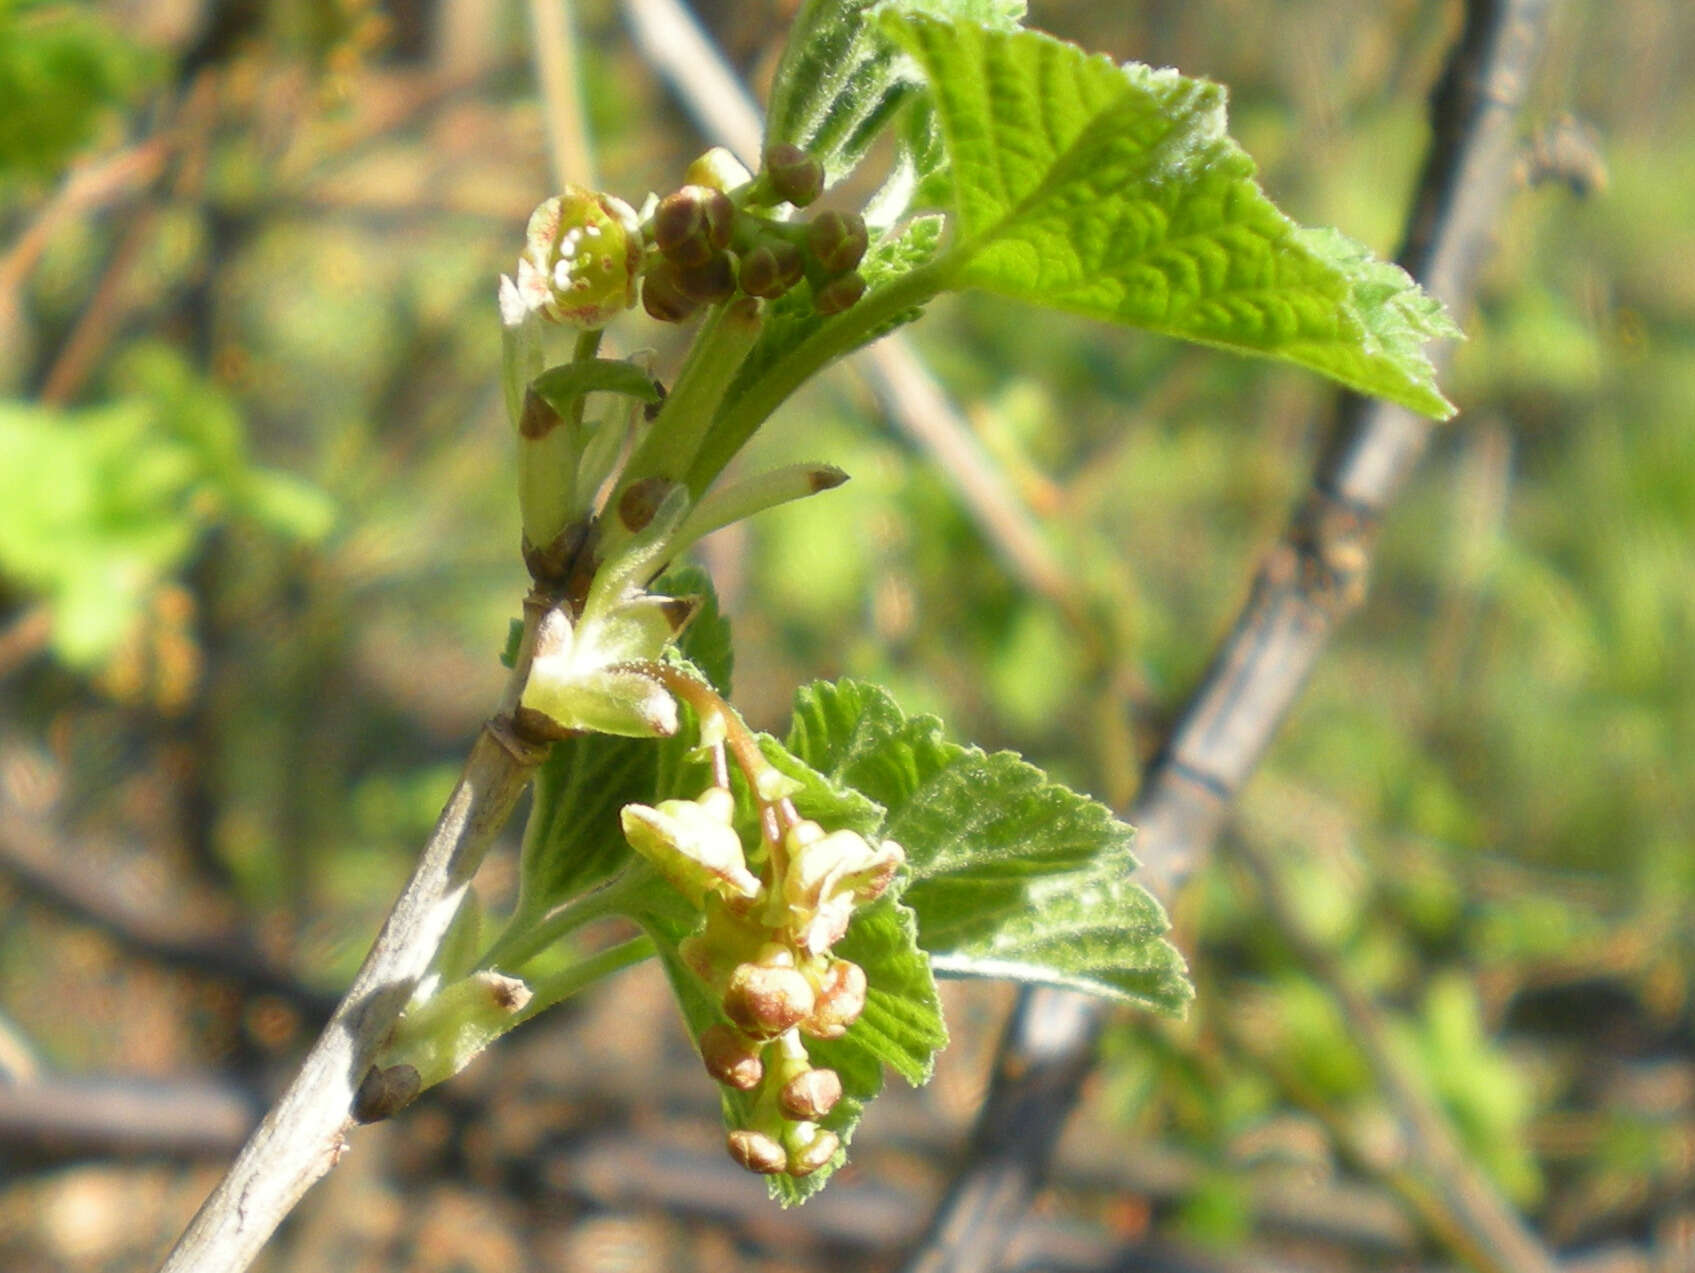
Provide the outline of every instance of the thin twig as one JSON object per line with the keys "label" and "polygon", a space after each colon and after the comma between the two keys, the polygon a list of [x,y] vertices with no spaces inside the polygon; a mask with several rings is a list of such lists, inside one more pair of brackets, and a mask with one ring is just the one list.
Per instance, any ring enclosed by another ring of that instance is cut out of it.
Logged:
{"label": "thin twig", "polygon": [[1452,1228],[1475,1266],[1489,1273],[1553,1273],[1556,1264],[1479,1168],[1469,1158],[1443,1111],[1417,1072],[1395,1048],[1387,1018],[1329,947],[1314,938],[1269,855],[1251,836],[1243,836],[1235,852],[1252,870],[1274,925],[1304,970],[1333,994],[1347,1024],[1349,1037],[1366,1061],[1380,1094],[1395,1114],[1406,1139],[1406,1159],[1417,1171],[1423,1196],[1414,1202],[1437,1212],[1444,1228]]}
{"label": "thin twig", "polygon": [[242,1150],[222,1182],[203,1205],[163,1266],[165,1273],[238,1273],[250,1264],[274,1230],[310,1186],[333,1166],[345,1150],[355,1095],[375,1055],[440,946],[488,847],[506,822],[544,752],[514,735],[510,723],[512,706],[527,674],[537,616],[535,607],[527,606],[526,636],[501,712],[479,733],[460,778],[411,877],[344,999],[306,1058],[299,1074]]}
{"label": "thin twig", "polygon": [[[1339,621],[1362,601],[1374,530],[1422,455],[1430,430],[1428,422],[1398,407],[1349,396],[1334,444],[1318,466],[1311,491],[1259,571],[1250,597],[1163,750],[1150,767],[1128,819],[1136,825],[1143,883],[1167,902],[1209,853],[1225,823],[1235,794],[1253,771]],[[1411,214],[1401,263],[1456,315],[1468,313],[1478,264],[1489,245],[1512,179],[1517,113],[1538,60],[1552,0],[1470,0],[1463,34],[1433,99],[1434,138]],[[1006,1225],[1015,1222],[1034,1194],[1061,1126],[1075,1103],[1103,1014],[1093,1003],[1065,1009],[1066,991],[1026,991],[1008,1029],[993,1084],[978,1119],[973,1153],[907,1267],[923,1273],[991,1269],[997,1264]],[[1546,1268],[1546,1259],[1531,1255],[1525,1269]]]}
{"label": "thin twig", "polygon": [[[1055,603],[1080,630],[1087,631],[1077,585],[1045,542],[1036,518],[1020,499],[964,419],[936,383],[909,342],[897,332],[874,343],[849,362],[862,373],[898,428],[924,452],[952,485],[977,528],[1014,577],[1028,590]],[[762,118],[754,100],[681,0],[625,0],[624,8],[633,36],[645,59],[672,88],[706,140],[730,150],[751,166],[757,166],[763,133]]]}
{"label": "thin twig", "polygon": [[314,1026],[329,1017],[335,997],[311,989],[233,934],[213,933],[186,923],[175,910],[167,911],[141,903],[108,874],[88,869],[91,859],[85,846],[72,844],[16,810],[0,807],[0,869],[41,900],[95,927],[130,950],[159,963],[198,975],[233,981],[249,993],[274,995],[294,1006]]}
{"label": "thin twig", "polygon": [[238,1085],[211,1078],[158,1080],[128,1075],[72,1078],[44,1076],[17,1083],[0,1083],[0,1142],[10,1157],[29,1147],[46,1160],[72,1157],[141,1155],[202,1158],[231,1153],[252,1128],[261,1110],[253,1093]]}
{"label": "thin twig", "polygon": [[0,681],[8,676],[16,669],[46,647],[51,637],[53,625],[51,609],[44,603],[39,603],[26,609],[0,630]]}
{"label": "thin twig", "polygon": [[[132,212],[94,290],[45,376],[38,396],[46,405],[63,406],[75,399],[122,325],[130,306],[125,295],[131,273],[151,240],[162,210],[160,199],[152,196]],[[189,86],[171,110],[169,159],[180,166],[185,155],[204,144],[218,106],[217,80],[209,71]],[[168,179],[168,163],[153,171],[152,186],[156,188]]]}
{"label": "thin twig", "polygon": [[169,129],[125,149],[79,165],[70,172],[54,195],[36,212],[30,223],[12,242],[0,259],[0,301],[10,296],[31,273],[57,231],[70,219],[113,202],[151,184],[161,173],[176,140]]}

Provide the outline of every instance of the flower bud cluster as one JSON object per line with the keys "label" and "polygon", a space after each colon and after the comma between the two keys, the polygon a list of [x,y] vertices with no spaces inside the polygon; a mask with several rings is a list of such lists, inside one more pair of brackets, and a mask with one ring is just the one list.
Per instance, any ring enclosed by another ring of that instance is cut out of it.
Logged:
{"label": "flower bud cluster", "polygon": [[626,806],[621,816],[626,839],[686,897],[704,911],[705,925],[679,947],[683,961],[711,991],[724,1016],[699,1037],[703,1063],[715,1080],[749,1096],[750,1116],[728,1137],[731,1156],[751,1171],[805,1176],[829,1163],[841,1148],[837,1135],[821,1125],[843,1095],[837,1073],[809,1064],[806,1039],[840,1039],[865,1009],[868,985],[863,968],[835,954],[832,948],[846,933],[855,909],[883,895],[906,858],[894,841],[872,842],[852,830],[825,831],[818,823],[797,818],[781,798],[764,798],[784,777],[768,766],[749,780],[762,809],[761,843],[750,859],[733,825],[735,801],[727,787],[713,784],[697,800]]}
{"label": "flower bud cluster", "polygon": [[791,144],[770,147],[759,177],[751,177],[725,152],[713,150],[689,166],[686,185],[656,202],[648,222],[650,245],[643,273],[641,300],[646,311],[658,321],[683,322],[701,306],[719,303],[738,293],[765,300],[780,297],[804,280],[810,283],[819,313],[839,313],[858,301],[867,287],[857,269],[870,242],[867,229],[858,213],[825,212],[804,223],[765,217],[749,209],[784,204],[799,208],[809,205],[822,193],[825,172],[817,160]]}

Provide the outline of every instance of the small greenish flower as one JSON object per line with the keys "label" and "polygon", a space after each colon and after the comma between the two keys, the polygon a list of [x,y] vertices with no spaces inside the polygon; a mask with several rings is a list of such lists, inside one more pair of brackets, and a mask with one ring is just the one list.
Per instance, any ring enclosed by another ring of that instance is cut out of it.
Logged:
{"label": "small greenish flower", "polygon": [[697,800],[666,800],[653,807],[637,804],[626,805],[619,815],[624,835],[634,849],[653,864],[677,890],[696,906],[702,906],[708,892],[730,899],[751,899],[759,893],[759,880],[747,868],[741,842],[731,823],[734,812],[734,798],[728,790],[713,786]]}
{"label": "small greenish flower", "polygon": [[524,707],[546,716],[559,731],[584,730],[633,737],[667,736],[677,729],[676,701],[660,684],[628,664],[656,658],[680,626],[673,598],[640,594],[586,614],[574,625],[562,611],[551,611],[541,623],[530,672],[521,701]]}
{"label": "small greenish flower", "polygon": [[801,822],[789,831],[786,840],[790,863],[783,881],[783,899],[789,910],[788,926],[798,946],[813,956],[824,953],[845,935],[855,908],[882,895],[905,860],[904,850],[891,839],[874,846],[850,829],[825,834],[815,822]]}
{"label": "small greenish flower", "polygon": [[636,286],[644,244],[639,218],[629,205],[611,195],[570,185],[563,193],[543,202],[533,213],[526,228],[526,244],[519,260],[515,278],[502,277],[500,299],[503,320],[508,327],[518,327],[529,315],[539,315],[551,321],[586,329],[601,327],[636,302]]}
{"label": "small greenish flower", "polygon": [[842,1037],[863,1012],[868,992],[868,981],[863,969],[852,961],[836,958],[829,964],[820,978],[813,1012],[799,1027],[802,1033],[814,1038],[829,1040]]}

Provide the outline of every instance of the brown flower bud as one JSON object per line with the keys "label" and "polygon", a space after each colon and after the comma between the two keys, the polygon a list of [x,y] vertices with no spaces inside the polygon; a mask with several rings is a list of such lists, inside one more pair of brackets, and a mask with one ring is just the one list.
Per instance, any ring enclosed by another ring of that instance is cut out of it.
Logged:
{"label": "brown flower bud", "polygon": [[828,1040],[841,1037],[863,1012],[866,1000],[867,982],[863,969],[851,961],[838,959],[833,962],[824,974],[816,996],[815,1008],[800,1024],[802,1032],[813,1037]]}
{"label": "brown flower bud", "polygon": [[685,294],[679,284],[677,267],[662,258],[649,267],[644,276],[641,297],[644,309],[652,317],[661,322],[682,322],[692,315],[698,307],[698,302]]}
{"label": "brown flower bud", "polygon": [[775,1038],[813,1014],[817,998],[805,976],[795,968],[743,963],[732,972],[723,1000],[723,1008],[733,1024],[755,1038]]}
{"label": "brown flower bud", "polygon": [[729,244],[736,214],[735,206],[724,192],[705,186],[686,186],[660,200],[653,217],[653,239],[662,254],[679,266],[687,267],[703,265]]}
{"label": "brown flower bud", "polygon": [[781,239],[772,239],[758,244],[741,258],[738,280],[742,290],[753,296],[771,299],[783,295],[803,277],[804,265],[801,251],[793,244]]}
{"label": "brown flower bud", "polygon": [[702,264],[678,269],[676,277],[679,289],[686,298],[701,304],[711,304],[726,299],[734,293],[736,286],[735,269],[728,254],[720,252]]}
{"label": "brown flower bud", "polygon": [[842,1096],[843,1090],[839,1075],[833,1069],[819,1068],[806,1070],[792,1078],[783,1086],[778,1095],[778,1104],[785,1116],[793,1120],[817,1120],[828,1114]]}
{"label": "brown flower bud", "polygon": [[854,212],[844,213],[828,209],[814,217],[808,226],[807,235],[808,246],[815,261],[829,275],[843,274],[856,268],[863,258],[868,246],[868,232],[863,217]]}
{"label": "brown flower bud", "polygon": [[763,1133],[739,1128],[727,1135],[727,1148],[730,1156],[745,1169],[758,1174],[776,1174],[789,1168],[788,1157],[783,1148],[775,1139]]}
{"label": "brown flower bud", "polygon": [[827,1165],[834,1158],[840,1147],[840,1141],[836,1134],[820,1128],[806,1145],[790,1154],[787,1161],[787,1173],[795,1177],[804,1177]]}
{"label": "brown flower bud", "polygon": [[814,298],[814,307],[819,314],[827,316],[842,312],[858,302],[867,291],[867,284],[862,276],[855,272],[832,279],[816,292]]}
{"label": "brown flower bud", "polygon": [[798,207],[804,207],[815,201],[822,192],[825,174],[819,161],[796,146],[785,142],[766,149],[763,160],[763,171],[770,189],[777,198]]}
{"label": "brown flower bud", "polygon": [[705,1069],[719,1082],[742,1091],[750,1091],[757,1087],[763,1078],[764,1068],[760,1055],[761,1047],[727,1026],[718,1024],[710,1027],[701,1034],[699,1042]]}

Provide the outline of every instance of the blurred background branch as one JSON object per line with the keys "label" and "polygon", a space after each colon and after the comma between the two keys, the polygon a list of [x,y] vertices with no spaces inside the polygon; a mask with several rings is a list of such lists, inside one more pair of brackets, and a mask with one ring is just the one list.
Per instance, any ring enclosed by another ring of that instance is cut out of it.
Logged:
{"label": "blurred background branch", "polygon": [[[1429,424],[1406,410],[1350,396],[1309,494],[1256,575],[1249,598],[1149,770],[1126,819],[1137,827],[1136,850],[1145,884],[1169,904],[1214,848],[1239,792],[1262,758],[1339,620],[1362,603],[1375,530],[1427,445]],[[1551,6],[1546,0],[1470,0],[1462,33],[1432,100],[1432,146],[1415,196],[1400,262],[1458,317],[1470,313],[1480,263],[1513,183],[1520,110],[1537,67]],[[1050,1151],[1091,1067],[1103,1006],[1066,991],[1026,990],[1007,1034],[965,1167],[907,1266],[916,1273],[963,1272],[999,1268],[1005,1225],[1025,1211],[1041,1180]],[[1481,1261],[1480,1268],[1550,1273],[1553,1261],[1479,1173],[1469,1172],[1440,1114],[1421,1098],[1373,1031],[1364,1040],[1393,1104],[1403,1114],[1428,1177],[1450,1187],[1448,1211],[1469,1240],[1455,1253]],[[1355,1010],[1370,1002],[1355,993],[1345,1000]],[[1276,869],[1262,860],[1262,881]]]}

